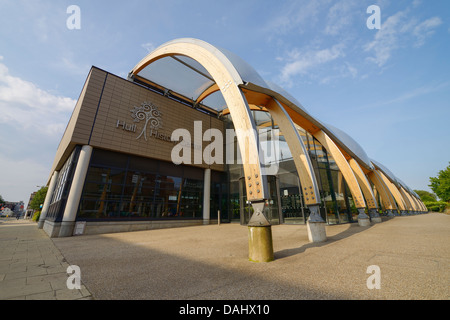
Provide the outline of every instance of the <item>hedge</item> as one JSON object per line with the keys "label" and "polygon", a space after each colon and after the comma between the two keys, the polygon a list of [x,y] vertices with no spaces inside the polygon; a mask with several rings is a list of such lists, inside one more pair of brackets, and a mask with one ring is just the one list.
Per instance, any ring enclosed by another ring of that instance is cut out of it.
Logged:
{"label": "hedge", "polygon": [[444,212],[446,208],[446,207],[450,207],[450,204],[446,202],[442,201],[437,201],[433,202],[424,202],[425,205],[429,211],[436,212]]}

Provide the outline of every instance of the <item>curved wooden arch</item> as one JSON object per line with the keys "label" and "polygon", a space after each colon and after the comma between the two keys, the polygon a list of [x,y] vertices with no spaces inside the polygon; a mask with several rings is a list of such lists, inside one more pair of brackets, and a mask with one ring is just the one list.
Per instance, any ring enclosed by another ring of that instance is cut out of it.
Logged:
{"label": "curved wooden arch", "polygon": [[217,83],[215,83],[209,87],[200,94],[196,101],[198,103],[202,102],[202,101],[210,95],[220,90],[219,85],[218,87]]}
{"label": "curved wooden arch", "polygon": [[414,198],[410,193],[410,192],[403,188],[403,189],[405,193],[405,195],[408,199],[411,205],[411,210],[414,211],[419,211],[419,206],[418,208],[416,201],[415,203]]}
{"label": "curved wooden arch", "polygon": [[421,205],[420,204],[418,200],[413,194],[408,194],[412,197],[411,198],[415,205],[416,211],[422,211]]}
{"label": "curved wooden arch", "polygon": [[378,204],[375,198],[375,196],[369,182],[366,177],[366,176],[360,166],[355,159],[352,158],[348,161],[350,165],[360,186],[365,197],[366,202],[369,209],[378,209]]}
{"label": "curved wooden arch", "polygon": [[208,72],[214,80],[221,92],[230,111],[231,116],[237,135],[239,146],[243,160],[243,167],[246,179],[247,191],[247,199],[251,202],[261,202],[268,198],[267,181],[265,176],[263,176],[259,158],[259,146],[255,123],[250,113],[250,109],[244,95],[238,86],[244,83],[239,74],[227,57],[211,45],[203,41],[192,39],[178,39],[180,40],[170,42],[156,49],[139,62],[131,72],[130,76],[138,75],[144,68],[153,62],[168,56],[177,55],[187,56],[201,64]]}
{"label": "curved wooden arch", "polygon": [[413,198],[416,202],[419,209],[419,211],[426,211],[426,207],[424,210],[424,206],[421,200],[416,197],[415,196],[414,194]]}
{"label": "curved wooden arch", "polygon": [[413,207],[411,202],[410,201],[404,188],[402,187],[398,188],[398,189],[403,199],[406,206],[407,210],[412,211],[413,211]]}
{"label": "curved wooden arch", "polygon": [[384,175],[384,173],[376,169],[375,170],[381,177],[391,193],[395,200],[399,209],[399,210],[404,211],[408,210],[407,209],[404,200],[396,186]]}
{"label": "curved wooden arch", "polygon": [[381,200],[383,204],[385,210],[397,210],[397,207],[394,200],[387,187],[382,179],[377,173],[376,171],[373,171],[368,174],[368,176],[371,181],[375,186],[380,195]]}
{"label": "curved wooden arch", "polygon": [[365,208],[366,204],[364,199],[363,194],[353,171],[349,164],[340,150],[337,146],[325,132],[320,130],[313,135],[332,156],[340,170],[352,194],[355,205],[357,209]]}
{"label": "curved wooden arch", "polygon": [[305,202],[307,206],[316,205],[320,204],[320,194],[319,189],[312,164],[307,151],[300,136],[291,119],[280,103],[275,99],[271,99],[266,105],[266,107],[273,119],[280,129],[284,136],[287,144],[291,151],[300,181]]}

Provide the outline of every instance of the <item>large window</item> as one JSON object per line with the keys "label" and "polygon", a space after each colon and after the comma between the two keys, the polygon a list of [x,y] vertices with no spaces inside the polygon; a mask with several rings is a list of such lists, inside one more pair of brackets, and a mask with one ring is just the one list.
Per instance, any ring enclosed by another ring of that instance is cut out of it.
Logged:
{"label": "large window", "polygon": [[[330,224],[344,223],[354,221],[357,213],[352,196],[342,174],[333,158],[326,150],[317,139],[300,127],[295,126],[309,154],[319,189],[321,201],[319,205],[321,217]],[[278,167],[277,173],[273,177],[272,186],[278,186],[278,196],[274,191],[270,197],[279,200],[279,205],[273,201],[274,210],[278,207],[280,212],[276,214],[275,210],[271,220],[276,223],[279,213],[281,222],[292,224],[304,224],[308,219],[310,212],[303,198],[302,188],[291,152],[284,138],[283,133],[279,131],[279,148],[280,152],[275,160]],[[244,177],[242,165],[236,162],[227,165],[230,187],[230,204],[229,208],[231,219],[235,221],[240,220],[243,225],[247,223],[252,213],[252,206],[247,202],[245,186],[239,181]],[[260,141],[269,141],[268,129],[279,129],[273,121],[269,113],[262,111],[252,111],[259,134]],[[230,116],[226,114],[224,118],[228,129],[234,128]],[[236,140],[234,146],[229,146],[229,150],[234,150],[236,156]]]}
{"label": "large window", "polygon": [[106,150],[94,149],[83,191],[79,209],[78,219],[165,219],[188,218],[203,218],[203,169],[184,166],[177,166],[171,163],[111,152]]}
{"label": "large window", "polygon": [[79,155],[81,147],[77,145],[68,158],[63,166],[60,170],[53,193],[51,196],[49,208],[46,217],[47,220],[52,221],[61,221],[63,216],[66,204],[67,199],[71,186],[74,173]]}

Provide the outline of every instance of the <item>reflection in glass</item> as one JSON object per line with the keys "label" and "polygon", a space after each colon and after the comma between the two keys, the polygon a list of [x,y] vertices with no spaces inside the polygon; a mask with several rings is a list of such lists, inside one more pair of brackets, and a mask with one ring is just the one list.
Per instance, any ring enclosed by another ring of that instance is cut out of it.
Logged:
{"label": "reflection in glass", "polygon": [[[102,167],[101,158],[109,159],[107,152],[100,150],[100,157],[97,153],[95,164],[91,164],[88,171],[80,203],[78,217],[84,219],[113,219],[118,218],[122,219],[145,218],[157,219],[172,218],[202,218],[203,214],[202,208],[203,200],[203,180],[186,177],[203,177],[203,170],[189,167],[182,170],[171,163],[156,162],[156,160],[146,159],[150,169],[158,169],[159,172],[146,172],[142,170],[145,166],[144,158],[129,156],[130,161],[123,161],[129,165],[121,168],[115,167]],[[162,174],[171,172],[170,176]],[[135,170],[138,166],[141,170]]]}

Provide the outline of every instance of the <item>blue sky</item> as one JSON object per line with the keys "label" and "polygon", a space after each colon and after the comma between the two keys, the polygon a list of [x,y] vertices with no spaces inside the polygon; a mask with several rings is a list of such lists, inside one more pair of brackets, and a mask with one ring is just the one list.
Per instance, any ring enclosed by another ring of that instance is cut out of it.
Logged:
{"label": "blue sky", "polygon": [[[299,101],[313,116],[346,132],[364,148],[369,157],[383,164],[413,189],[429,190],[429,179],[447,166],[450,160],[450,2],[445,0],[402,1],[398,0],[292,1],[234,0],[222,1],[144,1],[132,0],[124,1],[0,0],[0,194],[8,201],[28,201],[30,193],[46,184],[57,147],[91,66],[96,66],[123,77],[152,49],[172,39],[186,37],[198,38],[236,53],[256,69],[262,77],[281,86]],[[81,11],[81,30],[68,30],[66,20],[70,17],[66,9],[71,5],[78,5]],[[371,15],[366,9],[371,5],[379,5],[381,16],[381,29],[369,29],[365,23]]]}

